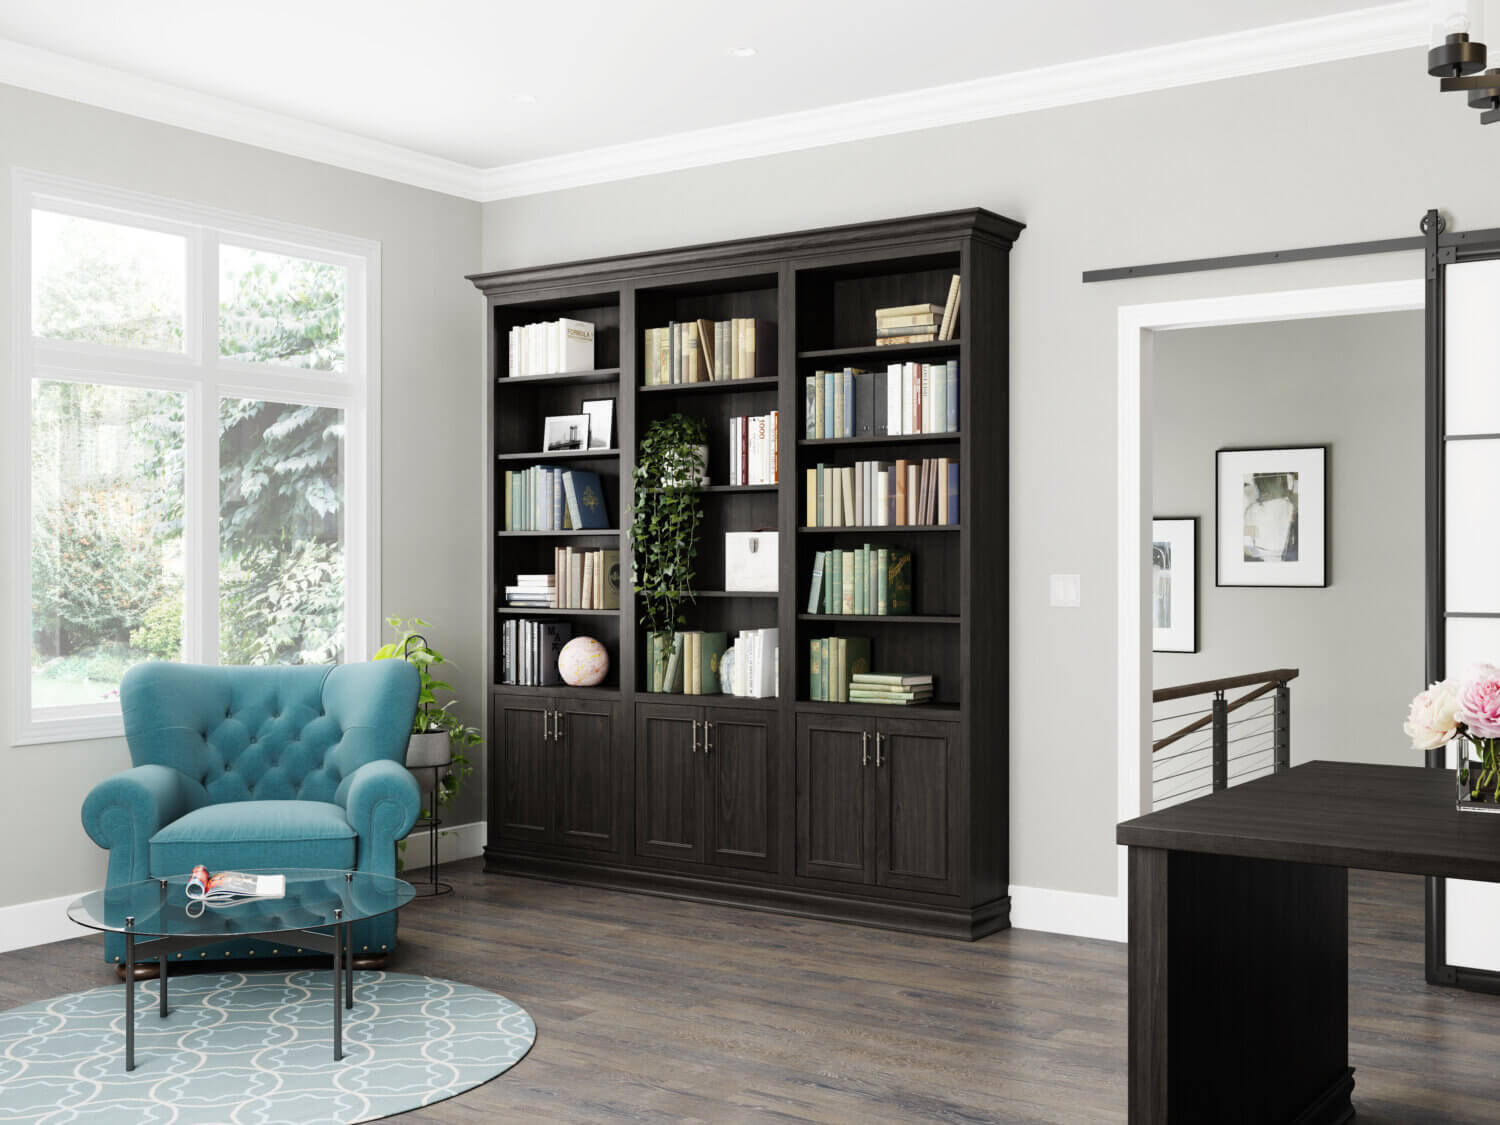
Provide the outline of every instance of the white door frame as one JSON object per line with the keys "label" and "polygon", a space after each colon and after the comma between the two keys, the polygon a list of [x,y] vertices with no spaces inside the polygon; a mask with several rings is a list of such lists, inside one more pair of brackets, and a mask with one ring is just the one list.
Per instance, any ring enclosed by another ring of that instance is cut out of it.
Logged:
{"label": "white door frame", "polygon": [[[1136,818],[1150,807],[1149,747],[1150,743],[1151,694],[1150,573],[1146,553],[1152,510],[1152,350],[1154,333],[1178,329],[1424,309],[1425,282],[1417,276],[1402,280],[1122,306],[1118,309],[1118,424],[1117,428],[1118,532],[1118,686],[1117,705],[1118,754],[1118,820]],[[1127,848],[1118,847],[1117,896],[1120,908],[1118,939],[1127,935],[1128,901]]]}

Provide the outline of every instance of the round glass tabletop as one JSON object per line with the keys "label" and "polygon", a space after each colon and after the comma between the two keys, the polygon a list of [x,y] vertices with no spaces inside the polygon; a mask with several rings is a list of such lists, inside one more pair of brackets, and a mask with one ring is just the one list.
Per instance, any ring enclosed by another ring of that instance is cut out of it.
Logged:
{"label": "round glass tabletop", "polygon": [[286,884],[284,897],[253,899],[213,907],[187,897],[188,874],[129,883],[88,893],[68,906],[68,917],[80,925],[102,931],[125,932],[128,919],[133,919],[130,929],[135,935],[148,937],[201,936],[208,940],[334,926],[336,908],[343,912],[337,922],[348,923],[387,914],[404,906],[414,898],[413,886],[400,879],[366,872],[316,869],[284,869],[273,871],[246,870],[247,874],[284,874]]}

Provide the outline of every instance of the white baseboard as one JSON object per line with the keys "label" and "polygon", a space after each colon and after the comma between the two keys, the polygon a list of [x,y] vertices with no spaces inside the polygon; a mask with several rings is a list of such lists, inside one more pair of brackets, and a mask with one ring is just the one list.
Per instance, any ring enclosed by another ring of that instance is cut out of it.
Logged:
{"label": "white baseboard", "polygon": [[80,891],[54,898],[21,903],[0,908],[0,953],[85,936],[93,932],[71,921],[66,914],[67,906],[86,892]]}
{"label": "white baseboard", "polygon": [[1011,903],[1011,923],[1014,928],[1121,942],[1127,940],[1120,903],[1116,896],[1088,894],[1033,887],[1011,885],[1010,889]]}
{"label": "white baseboard", "polygon": [[[444,826],[439,829],[438,850],[438,863],[442,864],[481,855],[487,836],[487,821],[480,821],[460,825]],[[403,857],[403,871],[424,870],[429,866],[430,853],[427,832],[415,832],[407,839]]]}

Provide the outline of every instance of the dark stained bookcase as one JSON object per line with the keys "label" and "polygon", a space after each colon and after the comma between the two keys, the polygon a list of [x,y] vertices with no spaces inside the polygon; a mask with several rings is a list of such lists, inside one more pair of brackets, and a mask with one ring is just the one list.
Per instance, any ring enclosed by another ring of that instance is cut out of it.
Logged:
{"label": "dark stained bookcase", "polygon": [[[1008,926],[1008,253],[1023,226],[982,208],[472,276],[487,299],[490,481],[487,520],[491,689],[487,869],[972,939]],[[650,693],[645,679],[645,631],[636,621],[630,583],[629,509],[637,438],[653,420],[680,411],[708,422],[711,477],[688,628],[726,631],[775,626],[780,634],[778,699]],[[818,370],[956,359],[960,365],[960,427],[957,433],[816,440],[804,438],[804,378]],[[806,528],[805,471],[818,463],[954,457],[960,462],[960,522],[953,526]],[[753,317],[777,323],[774,377],[649,388],[643,385],[645,329],[696,318]],[[912,612],[901,616],[806,614],[814,554],[869,542],[912,551],[915,561]],[[611,672],[599,688],[517,687],[499,683],[501,625],[509,615],[561,620],[610,649]],[[504,533],[503,472],[546,462],[598,471],[610,501],[610,531]],[[937,681],[933,703],[915,707],[814,702],[809,689],[808,642],[831,634],[869,637],[876,671],[931,672]],[[550,571],[553,547],[619,547],[623,572],[620,610],[522,610],[504,606],[503,589],[518,573]],[[596,324],[596,370],[558,375],[506,378],[509,327],[562,316]],[[780,411],[779,485],[727,485],[729,417]],[[875,347],[876,308],[944,301],[955,272],[963,279],[956,340]],[[752,594],[723,591],[724,531],[779,529],[779,590]],[[541,454],[543,419],[605,396],[616,398],[613,448],[579,454]]]}

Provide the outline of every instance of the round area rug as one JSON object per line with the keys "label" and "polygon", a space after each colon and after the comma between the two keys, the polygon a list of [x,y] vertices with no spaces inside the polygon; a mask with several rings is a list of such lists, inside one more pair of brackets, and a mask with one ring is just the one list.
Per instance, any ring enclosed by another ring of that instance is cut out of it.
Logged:
{"label": "round area rug", "polygon": [[451,1098],[506,1071],[525,1056],[535,1041],[535,1023],[523,1008],[497,994],[448,980],[392,973],[356,972],[355,1007],[344,1012],[344,1060],[333,1060],[331,983],[329,970],[184,975],[170,979],[168,1017],[157,1015],[158,981],[140,982],[136,994],[135,1071],[124,1071],[124,986],[94,989],[0,1012],[0,1121],[41,1125],[92,1123],[302,1125],[369,1121]]}

